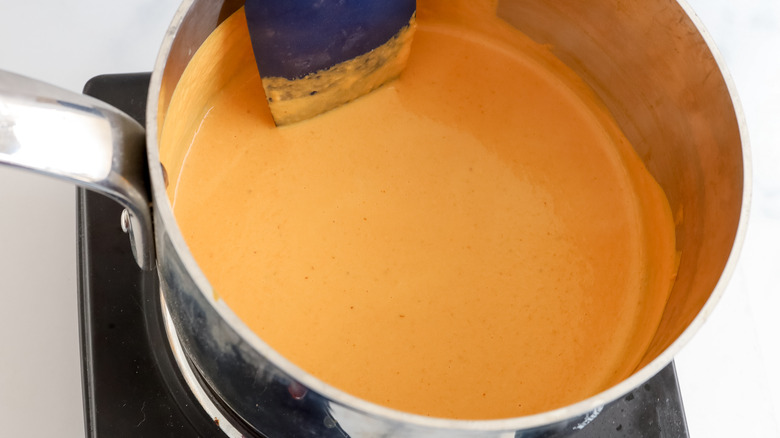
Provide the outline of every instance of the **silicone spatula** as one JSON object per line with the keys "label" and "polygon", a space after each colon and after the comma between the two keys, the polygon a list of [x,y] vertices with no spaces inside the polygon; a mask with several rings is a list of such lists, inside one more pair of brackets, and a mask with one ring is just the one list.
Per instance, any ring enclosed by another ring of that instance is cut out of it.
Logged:
{"label": "silicone spatula", "polygon": [[246,0],[245,11],[251,40],[258,68],[275,123],[280,126],[310,118],[364,95],[398,76],[405,66],[415,27],[416,0]]}

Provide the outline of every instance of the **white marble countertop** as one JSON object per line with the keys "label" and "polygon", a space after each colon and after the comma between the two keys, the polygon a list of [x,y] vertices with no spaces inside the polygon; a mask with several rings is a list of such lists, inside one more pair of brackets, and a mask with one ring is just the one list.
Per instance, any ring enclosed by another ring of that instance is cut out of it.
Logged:
{"label": "white marble countertop", "polygon": [[[780,437],[780,298],[780,0],[688,0],[721,51],[737,87],[748,123],[753,157],[753,199],[749,229],[741,259],[723,299],[707,323],[676,359],[691,436],[695,438],[740,437]],[[0,168],[0,422],[3,436],[48,437],[84,437],[78,339],[76,280],[75,196],[73,186],[11,169]],[[105,73],[151,71],[162,36],[178,4],[178,0],[127,0],[120,2],[35,0],[24,2],[0,1],[0,69],[17,72],[79,92],[88,78]]]}

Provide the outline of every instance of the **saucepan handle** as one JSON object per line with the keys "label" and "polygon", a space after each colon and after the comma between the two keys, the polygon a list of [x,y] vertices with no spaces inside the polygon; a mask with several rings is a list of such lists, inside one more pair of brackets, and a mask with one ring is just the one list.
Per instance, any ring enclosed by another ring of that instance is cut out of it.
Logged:
{"label": "saucepan handle", "polygon": [[122,219],[122,228],[129,234],[135,258],[141,269],[152,270],[155,264],[148,169],[146,164],[144,127],[117,109],[96,99],[66,90],[35,80],[0,70],[0,163],[56,177],[102,193],[126,207]]}

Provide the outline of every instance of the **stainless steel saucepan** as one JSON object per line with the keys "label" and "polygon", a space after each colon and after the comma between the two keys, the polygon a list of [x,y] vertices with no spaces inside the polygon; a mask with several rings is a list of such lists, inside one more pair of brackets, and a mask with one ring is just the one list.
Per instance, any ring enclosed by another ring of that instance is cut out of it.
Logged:
{"label": "stainless steel saucepan", "polygon": [[643,383],[667,365],[712,312],[735,265],[745,232],[750,190],[750,174],[745,126],[732,84],[708,36],[683,0],[649,0],[638,2],[615,0],[500,0],[498,14],[540,43],[549,44],[561,60],[577,72],[601,97],[666,194],[676,218],[677,248],[681,254],[678,276],[656,334],[639,368],[633,375],[602,393],[569,406],[530,416],[500,420],[467,421],[430,418],[396,411],[360,400],[314,378],[274,351],[248,329],[214,293],[186,246],[167,199],[157,143],[172,94],[189,60],[216,26],[242,3],[224,0],[184,0],[168,30],[151,79],[145,129],[120,112],[98,101],[9,73],[0,72],[0,162],[60,177],[105,193],[127,207],[121,219],[141,268],[158,271],[164,302],[187,359],[209,387],[250,426],[270,437],[372,436],[427,437],[538,437],[583,422],[591,413]]}

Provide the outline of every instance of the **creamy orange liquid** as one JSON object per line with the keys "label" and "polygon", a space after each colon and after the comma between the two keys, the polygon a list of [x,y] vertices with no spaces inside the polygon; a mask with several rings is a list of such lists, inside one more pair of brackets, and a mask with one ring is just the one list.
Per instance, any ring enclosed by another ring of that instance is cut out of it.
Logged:
{"label": "creamy orange liquid", "polygon": [[163,129],[161,154],[170,178],[169,195],[186,242],[219,296],[269,345],[310,373],[351,394],[399,410],[438,417],[480,419],[512,417],[541,412],[585,399],[624,379],[635,370],[655,332],[675,273],[674,232],[667,200],[605,109],[586,86],[543,48],[494,17],[492,3],[419,0],[417,31],[408,65],[399,79],[364,97],[305,122],[277,128],[273,125],[253,59],[242,12],[232,17],[213,34],[192,61],[176,91]]}

